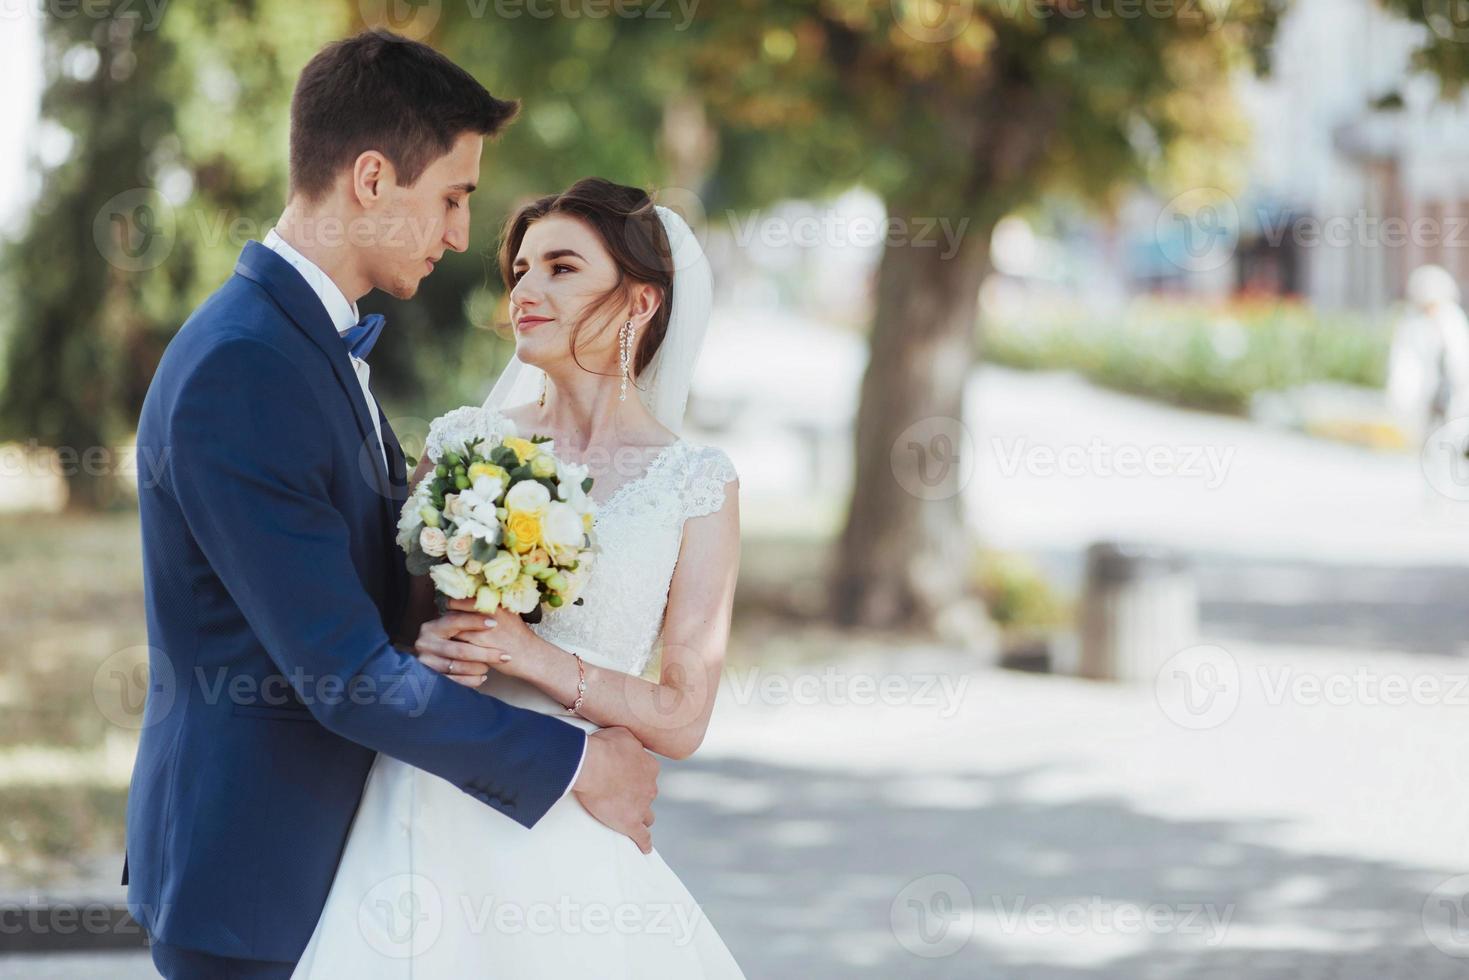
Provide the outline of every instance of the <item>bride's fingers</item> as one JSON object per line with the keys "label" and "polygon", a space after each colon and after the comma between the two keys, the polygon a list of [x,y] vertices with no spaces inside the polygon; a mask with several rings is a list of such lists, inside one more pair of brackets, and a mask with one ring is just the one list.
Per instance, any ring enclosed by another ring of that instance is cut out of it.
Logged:
{"label": "bride's fingers", "polygon": [[458,633],[471,630],[485,630],[487,617],[482,614],[469,612],[455,612],[446,614],[438,619],[425,623],[422,629],[430,635],[446,638],[451,637]]}
{"label": "bride's fingers", "polygon": [[467,643],[483,648],[496,647],[502,640],[493,630],[485,629],[463,631],[455,637],[455,641]]}

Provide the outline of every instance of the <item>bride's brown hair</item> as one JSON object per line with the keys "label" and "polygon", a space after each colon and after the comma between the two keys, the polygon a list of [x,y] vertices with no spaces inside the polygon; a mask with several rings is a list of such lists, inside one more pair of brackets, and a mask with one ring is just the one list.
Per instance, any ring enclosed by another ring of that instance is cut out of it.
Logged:
{"label": "bride's brown hair", "polygon": [[559,194],[542,197],[520,208],[505,224],[498,256],[500,271],[508,293],[515,285],[513,265],[529,225],[550,214],[563,214],[579,218],[598,234],[614,263],[619,276],[611,290],[593,302],[573,329],[571,347],[574,362],[582,366],[577,356],[577,340],[584,325],[608,309],[630,303],[632,283],[647,283],[658,288],[662,297],[658,309],[636,340],[630,374],[638,377],[657,352],[666,334],[672,305],[674,265],[666,232],[648,193],[640,188],[617,184],[601,178],[583,178]]}

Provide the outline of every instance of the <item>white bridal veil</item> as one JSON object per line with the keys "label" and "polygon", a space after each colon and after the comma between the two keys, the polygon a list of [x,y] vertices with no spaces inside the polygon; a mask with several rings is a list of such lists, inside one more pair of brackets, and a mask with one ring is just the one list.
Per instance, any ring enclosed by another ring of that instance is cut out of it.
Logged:
{"label": "white bridal veil", "polygon": [[[662,425],[679,434],[696,363],[709,323],[712,304],[712,273],[699,241],[684,219],[671,209],[660,205],[655,207],[669,240],[674,268],[673,301],[666,335],[657,353],[633,385],[640,399]],[[498,410],[539,399],[545,372],[513,355],[484,402],[484,408]]]}

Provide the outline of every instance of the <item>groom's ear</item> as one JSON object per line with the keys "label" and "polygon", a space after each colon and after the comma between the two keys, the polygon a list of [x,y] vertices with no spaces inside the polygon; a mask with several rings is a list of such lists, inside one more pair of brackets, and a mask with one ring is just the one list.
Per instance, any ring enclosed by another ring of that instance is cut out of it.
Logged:
{"label": "groom's ear", "polygon": [[357,203],[365,209],[370,209],[381,203],[389,183],[396,183],[396,172],[391,162],[380,152],[368,149],[357,156],[350,173],[350,190]]}

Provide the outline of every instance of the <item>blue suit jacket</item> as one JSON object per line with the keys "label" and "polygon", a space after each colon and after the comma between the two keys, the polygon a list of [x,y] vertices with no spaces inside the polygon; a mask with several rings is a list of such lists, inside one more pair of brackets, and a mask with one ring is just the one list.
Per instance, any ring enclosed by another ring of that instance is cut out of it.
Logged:
{"label": "blue suit jacket", "polygon": [[390,644],[388,632],[404,609],[408,575],[394,541],[397,515],[406,493],[403,454],[382,418],[391,472],[385,471],[374,428],[345,348],[318,297],[287,262],[257,242],[248,242],[230,279],[187,320],[164,354],[145,400],[137,437],[140,456],[165,461],[158,481],[139,487],[151,677],[127,811],[129,910],[161,942],[231,957],[295,961],[314,930],[376,751],[440,776],[529,828],[560,797],[580,762],[585,734],[552,717],[513,707],[442,678]]}

